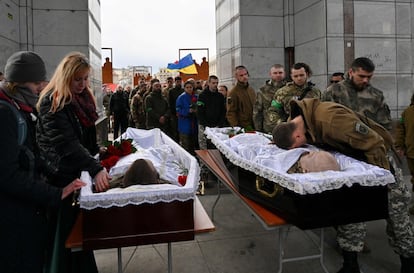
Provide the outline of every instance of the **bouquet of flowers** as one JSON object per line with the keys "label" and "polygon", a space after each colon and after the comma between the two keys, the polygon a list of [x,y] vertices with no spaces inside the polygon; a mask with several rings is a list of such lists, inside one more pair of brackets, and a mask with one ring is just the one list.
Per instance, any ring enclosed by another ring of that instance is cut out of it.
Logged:
{"label": "bouquet of flowers", "polygon": [[228,134],[230,138],[238,134],[245,133],[255,133],[254,129],[250,125],[244,128],[241,128],[237,130],[237,129],[233,127],[229,129],[226,133],[227,134]]}
{"label": "bouquet of flowers", "polygon": [[110,168],[114,166],[118,161],[121,157],[128,155],[132,153],[136,152],[136,148],[132,145],[132,139],[121,139],[121,141],[109,142],[105,145],[106,149],[106,152],[100,157],[101,161],[100,162],[102,166],[106,168],[109,173]]}

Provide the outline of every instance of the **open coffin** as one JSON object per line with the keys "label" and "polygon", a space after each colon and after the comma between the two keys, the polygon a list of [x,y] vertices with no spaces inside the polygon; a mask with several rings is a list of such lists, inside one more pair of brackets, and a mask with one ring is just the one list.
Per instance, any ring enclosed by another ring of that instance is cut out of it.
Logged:
{"label": "open coffin", "polygon": [[317,148],[310,145],[306,147],[287,151],[270,144],[272,136],[259,133],[244,133],[233,136],[234,128],[206,128],[205,133],[229,163],[229,167],[240,193],[259,203],[300,228],[305,229],[344,224],[386,218],[388,214],[387,205],[387,184],[395,182],[394,176],[387,170],[354,159],[339,153],[333,154],[341,167],[341,171],[329,171],[310,173],[300,173],[288,174],[287,170],[297,161],[302,153]]}
{"label": "open coffin", "polygon": [[[110,175],[114,177],[121,175],[136,159],[143,158],[151,160],[160,175],[160,179],[170,182],[163,184],[141,185],[134,185],[127,188],[115,188],[102,193],[93,193],[91,178],[87,172],[83,172],[81,177],[88,185],[82,188],[79,199],[81,208],[83,212],[83,248],[88,249],[95,249],[157,243],[190,240],[194,239],[194,226],[193,203],[198,184],[200,170],[196,159],[170,138],[158,129],[144,130],[130,128],[120,137],[124,139],[131,139],[137,151],[122,158],[110,169]],[[185,186],[180,185],[177,179],[184,169],[188,172]]]}

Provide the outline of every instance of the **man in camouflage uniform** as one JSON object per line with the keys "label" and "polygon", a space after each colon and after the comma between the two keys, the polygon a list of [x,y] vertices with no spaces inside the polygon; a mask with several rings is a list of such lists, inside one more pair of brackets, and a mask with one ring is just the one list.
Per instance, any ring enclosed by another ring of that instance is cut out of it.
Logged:
{"label": "man in camouflage uniform", "polygon": [[[329,86],[322,96],[322,100],[329,101],[335,101],[348,107],[358,113],[362,116],[367,117],[382,125],[382,126],[390,131],[392,126],[389,108],[384,101],[384,97],[382,92],[369,84],[375,70],[375,66],[371,60],[367,58],[362,57],[354,60],[348,72],[347,79]],[[400,272],[414,272],[414,230],[409,218],[408,210],[410,194],[401,177],[401,171],[398,167],[394,167],[396,183],[390,184],[388,194],[389,219],[387,219],[387,233],[389,237],[389,241],[395,252],[400,255],[402,267]],[[337,238],[339,245],[343,251],[344,259],[344,266],[340,272],[359,272],[359,270],[350,271],[346,269],[346,262],[351,256],[355,258],[351,260],[356,262],[356,253],[362,250],[366,233],[366,225],[363,223],[338,226],[338,233]]]}
{"label": "man in camouflage uniform", "polygon": [[160,128],[164,133],[168,133],[169,125],[170,112],[169,105],[166,99],[162,94],[161,83],[158,81],[154,81],[152,87],[152,92],[144,99],[144,103],[146,115],[146,129]]}
{"label": "man in camouflage uniform", "polygon": [[166,98],[168,99],[169,93],[170,90],[174,88],[174,78],[170,76],[171,77],[167,77],[167,85],[162,91],[162,95]]}
{"label": "man in camouflage uniform", "polygon": [[259,131],[267,133],[271,133],[276,123],[272,117],[272,112],[268,110],[270,106],[275,93],[278,89],[282,87],[286,84],[285,77],[285,71],[283,66],[279,64],[276,64],[271,67],[269,74],[271,79],[265,82],[265,85],[260,88],[256,95],[256,99],[255,104],[253,110],[253,118],[255,129]]}
{"label": "man in camouflage uniform", "polygon": [[313,84],[308,80],[312,73],[310,68],[307,64],[303,63],[297,63],[292,66],[291,70],[291,74],[292,82],[287,83],[285,86],[278,90],[276,92],[269,108],[270,118],[271,122],[275,124],[286,121],[290,113],[290,101],[294,99],[300,100],[304,98],[321,98],[321,93],[319,89],[315,88]]}
{"label": "man in camouflage uniform", "polygon": [[146,88],[146,84],[144,84],[135,94],[132,98],[130,104],[131,118],[134,124],[134,127],[140,129],[146,129],[146,116],[144,107],[143,94],[147,91]]}

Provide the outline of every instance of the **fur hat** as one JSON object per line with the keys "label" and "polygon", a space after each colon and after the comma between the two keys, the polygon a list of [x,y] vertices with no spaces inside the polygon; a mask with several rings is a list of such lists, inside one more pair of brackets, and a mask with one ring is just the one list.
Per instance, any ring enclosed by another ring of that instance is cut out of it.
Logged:
{"label": "fur hat", "polygon": [[122,187],[128,187],[132,185],[136,185],[138,184],[143,185],[152,184],[156,184],[160,183],[159,180],[159,175],[153,164],[150,160],[144,159],[136,159],[127,170],[123,179]]}
{"label": "fur hat", "polygon": [[16,82],[20,83],[29,82],[37,82],[46,80],[46,68],[44,62],[41,57],[37,54],[33,52],[29,51],[20,51],[11,55],[8,59],[5,68],[5,77],[6,81],[11,82]]}

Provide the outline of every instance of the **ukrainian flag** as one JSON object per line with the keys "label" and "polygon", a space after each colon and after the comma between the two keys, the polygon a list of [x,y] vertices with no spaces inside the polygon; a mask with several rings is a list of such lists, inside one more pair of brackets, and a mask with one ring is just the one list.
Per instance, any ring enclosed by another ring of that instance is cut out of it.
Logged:
{"label": "ukrainian flag", "polygon": [[178,71],[185,74],[198,74],[198,72],[193,60],[191,53],[190,53],[175,63],[169,63],[167,67],[167,71]]}

